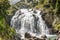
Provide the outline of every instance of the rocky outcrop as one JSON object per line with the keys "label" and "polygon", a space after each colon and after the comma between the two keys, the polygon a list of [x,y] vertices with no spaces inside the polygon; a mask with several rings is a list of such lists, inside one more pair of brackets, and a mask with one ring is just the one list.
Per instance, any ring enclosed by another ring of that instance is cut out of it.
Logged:
{"label": "rocky outcrop", "polygon": [[54,19],[53,15],[54,17],[53,12],[51,13],[44,11],[42,13],[42,17],[43,19],[46,23],[49,28],[53,27],[52,26],[52,23]]}

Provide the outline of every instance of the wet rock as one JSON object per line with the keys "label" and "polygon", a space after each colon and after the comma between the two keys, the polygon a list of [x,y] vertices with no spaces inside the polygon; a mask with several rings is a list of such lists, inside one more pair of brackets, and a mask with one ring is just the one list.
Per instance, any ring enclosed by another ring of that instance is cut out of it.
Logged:
{"label": "wet rock", "polygon": [[60,40],[60,32],[58,32],[58,36],[57,34],[58,37],[57,40]]}
{"label": "wet rock", "polygon": [[46,35],[42,35],[40,39],[41,40],[46,40],[47,36]]}
{"label": "wet rock", "polygon": [[36,40],[42,40],[38,38],[35,38],[37,39],[33,39]]}
{"label": "wet rock", "polygon": [[55,0],[49,0],[49,3],[55,3],[57,1]]}
{"label": "wet rock", "polygon": [[25,33],[25,38],[31,38],[32,37],[29,33]]}
{"label": "wet rock", "polygon": [[35,7],[33,10],[33,13],[37,13]]}
{"label": "wet rock", "polygon": [[21,35],[16,33],[16,35],[15,35],[10,39],[13,40],[21,40]]}
{"label": "wet rock", "polygon": [[47,36],[46,35],[42,35],[41,38],[47,38]]}
{"label": "wet rock", "polygon": [[28,3],[32,1],[33,0],[27,0]]}
{"label": "wet rock", "polygon": [[33,38],[34,39],[36,39],[35,35]]}

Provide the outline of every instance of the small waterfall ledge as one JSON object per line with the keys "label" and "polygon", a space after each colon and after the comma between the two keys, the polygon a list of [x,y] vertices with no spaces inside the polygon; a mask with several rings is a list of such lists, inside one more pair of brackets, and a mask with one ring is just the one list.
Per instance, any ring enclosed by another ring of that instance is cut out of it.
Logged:
{"label": "small waterfall ledge", "polygon": [[32,12],[32,9],[21,9],[19,10],[18,10],[12,18],[11,21],[11,25],[14,29],[15,28],[17,34],[18,32],[21,36],[21,39],[24,39],[26,37],[24,36],[26,32],[27,33],[28,33],[32,36],[39,37],[39,39],[41,35],[45,35],[51,37],[49,36],[54,36],[49,34],[49,30],[47,26],[42,18],[40,12],[42,11],[38,10],[33,10]]}

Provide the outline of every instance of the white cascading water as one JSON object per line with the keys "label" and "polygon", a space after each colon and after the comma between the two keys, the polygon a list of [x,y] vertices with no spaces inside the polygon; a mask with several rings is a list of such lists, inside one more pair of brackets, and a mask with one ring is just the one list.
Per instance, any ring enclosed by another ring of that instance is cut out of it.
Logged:
{"label": "white cascading water", "polygon": [[42,11],[36,10],[36,12],[35,12],[30,9],[29,10],[27,9],[21,9],[19,10],[18,10],[12,18],[11,21],[11,25],[14,29],[15,27],[16,32],[20,34],[22,37],[20,38],[24,38],[24,35],[26,32],[31,34],[33,36],[40,37],[37,35],[49,35],[49,32],[48,28],[42,18],[40,12]]}

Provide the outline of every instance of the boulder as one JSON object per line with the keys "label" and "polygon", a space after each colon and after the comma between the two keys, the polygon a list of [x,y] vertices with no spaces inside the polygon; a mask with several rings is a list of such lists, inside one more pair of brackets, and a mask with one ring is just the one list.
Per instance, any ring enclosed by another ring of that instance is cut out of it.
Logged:
{"label": "boulder", "polygon": [[25,38],[31,38],[32,37],[29,33],[25,33]]}
{"label": "boulder", "polygon": [[47,36],[46,35],[42,35],[40,39],[41,40],[46,40]]}

